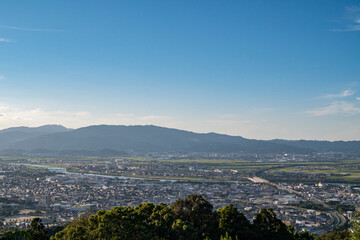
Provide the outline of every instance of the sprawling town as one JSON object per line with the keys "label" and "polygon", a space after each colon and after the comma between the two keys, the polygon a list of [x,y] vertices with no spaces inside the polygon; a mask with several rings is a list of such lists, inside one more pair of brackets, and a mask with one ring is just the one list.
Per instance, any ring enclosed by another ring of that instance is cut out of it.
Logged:
{"label": "sprawling town", "polygon": [[181,161],[163,162],[151,161],[145,164],[122,158],[115,158],[106,160],[56,160],[57,164],[50,164],[51,160],[45,159],[33,161],[22,159],[15,161],[5,161],[0,167],[0,218],[2,227],[28,228],[32,219],[37,217],[41,218],[46,226],[58,226],[84,215],[91,214],[101,209],[110,209],[116,206],[134,206],[146,202],[171,204],[179,198],[184,198],[188,195],[194,193],[201,194],[209,200],[215,209],[234,204],[251,221],[262,208],[273,208],[278,217],[285,223],[294,226],[297,231],[305,230],[317,234],[347,227],[356,209],[360,204],[360,188],[355,184],[319,182],[294,182],[290,183],[272,182],[263,178],[262,171],[248,172],[239,167],[233,169],[213,163],[210,168],[202,161]]}

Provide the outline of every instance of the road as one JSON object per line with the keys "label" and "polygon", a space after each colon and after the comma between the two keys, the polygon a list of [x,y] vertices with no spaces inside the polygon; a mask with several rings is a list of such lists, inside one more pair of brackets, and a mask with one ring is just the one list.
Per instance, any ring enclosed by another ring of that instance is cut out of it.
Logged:
{"label": "road", "polygon": [[339,212],[335,209],[330,206],[324,201],[313,196],[309,196],[309,195],[303,192],[297,191],[289,187],[279,184],[273,183],[266,179],[261,178],[256,176],[256,174],[252,174],[254,175],[248,179],[253,182],[258,183],[262,183],[270,185],[275,187],[279,189],[302,197],[306,200],[312,203],[316,204],[320,204],[327,210],[323,211],[330,216],[333,220],[328,226],[326,229],[318,230],[315,234],[320,234],[326,232],[326,231],[330,231],[336,227],[340,227],[344,226],[347,222],[347,219]]}

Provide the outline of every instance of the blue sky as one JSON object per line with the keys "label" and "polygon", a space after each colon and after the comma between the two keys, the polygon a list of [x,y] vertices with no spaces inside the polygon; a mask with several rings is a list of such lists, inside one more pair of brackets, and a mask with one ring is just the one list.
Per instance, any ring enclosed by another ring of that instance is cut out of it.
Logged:
{"label": "blue sky", "polygon": [[72,128],[96,124],[151,124],[200,132],[216,132],[260,139],[284,138],[293,139],[360,140],[360,1],[329,0],[315,1],[142,1],[0,1],[0,128],[23,125],[61,124]]}

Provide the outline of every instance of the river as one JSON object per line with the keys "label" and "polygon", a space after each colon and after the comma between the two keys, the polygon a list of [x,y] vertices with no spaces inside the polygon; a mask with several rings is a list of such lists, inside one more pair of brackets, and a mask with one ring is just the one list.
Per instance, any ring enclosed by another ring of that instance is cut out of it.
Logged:
{"label": "river", "polygon": [[17,163],[13,163],[16,165],[20,165],[29,166],[48,169],[49,171],[61,174],[71,175],[88,176],[105,178],[116,179],[131,180],[129,179],[140,180],[158,181],[163,182],[188,182],[192,181],[197,182],[218,182],[235,183],[244,182],[242,181],[218,180],[192,180],[172,179],[152,178],[132,177],[127,176],[109,175],[98,174],[84,173],[70,172],[66,170],[66,168],[61,167],[57,167],[46,165],[33,164]]}

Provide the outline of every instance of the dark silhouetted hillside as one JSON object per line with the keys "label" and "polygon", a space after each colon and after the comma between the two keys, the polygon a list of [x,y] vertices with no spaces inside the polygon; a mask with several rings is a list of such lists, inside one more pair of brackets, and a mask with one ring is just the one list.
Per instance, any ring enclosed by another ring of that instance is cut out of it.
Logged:
{"label": "dark silhouetted hillside", "polygon": [[212,133],[203,134],[187,131],[154,126],[124,126],[102,125],[85,127],[73,130],[67,129],[61,126],[48,125],[36,128],[28,128],[24,127],[7,129],[0,131],[0,150],[5,151],[18,150],[16,151],[41,152],[51,151],[64,152],[97,152],[101,151],[105,155],[118,152],[182,152],[186,153],[195,152],[238,153],[302,153],[325,152],[335,152],[360,153],[360,141],[352,141],[348,142],[308,141],[303,140],[299,141],[276,140],[268,141],[247,139],[239,136],[234,136]]}

